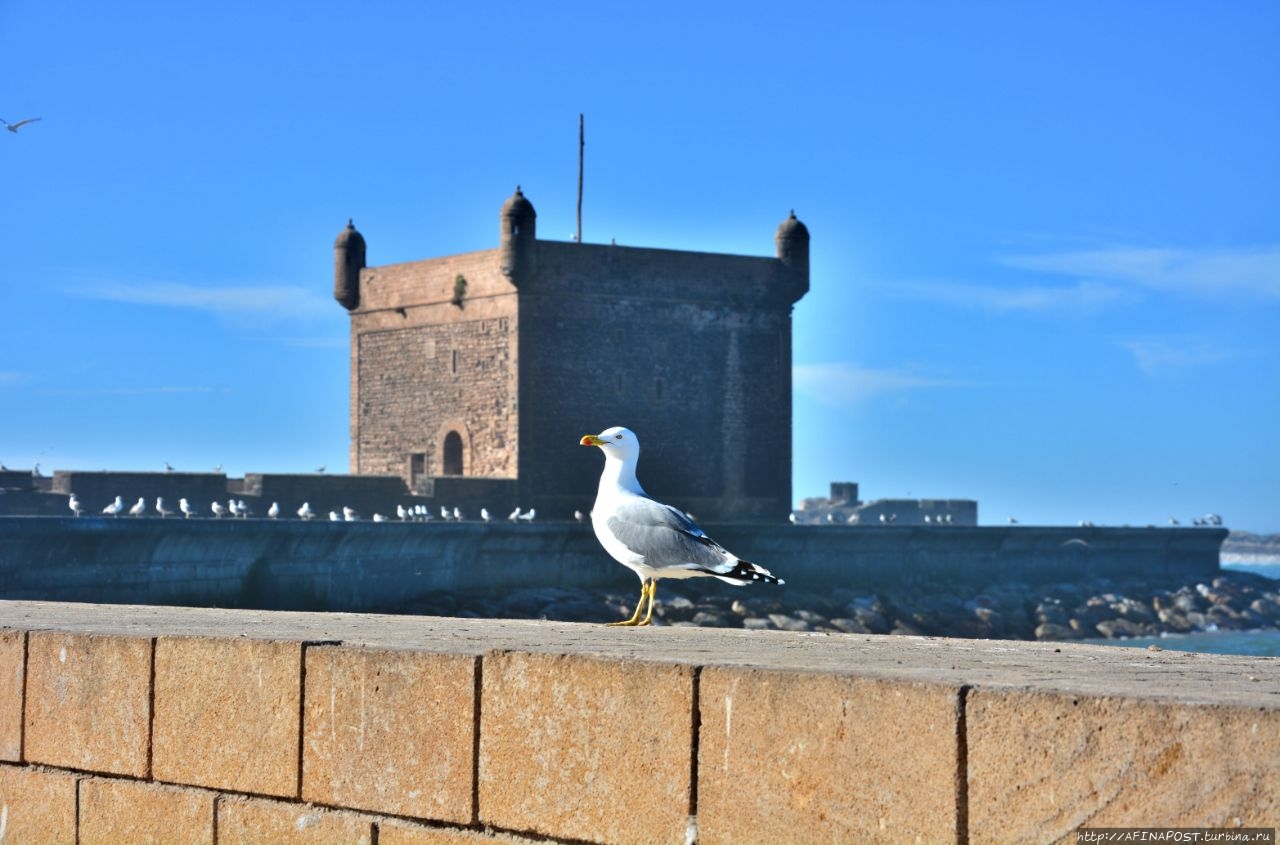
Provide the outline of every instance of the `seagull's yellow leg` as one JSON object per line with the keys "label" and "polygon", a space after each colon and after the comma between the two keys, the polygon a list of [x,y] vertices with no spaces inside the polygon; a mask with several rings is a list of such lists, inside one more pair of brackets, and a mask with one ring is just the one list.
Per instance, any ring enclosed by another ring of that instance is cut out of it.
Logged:
{"label": "seagull's yellow leg", "polygon": [[646,626],[650,625],[653,612],[653,608],[656,592],[657,578],[648,581],[648,606],[645,618],[636,624],[642,626]]}
{"label": "seagull's yellow leg", "polygon": [[634,612],[631,618],[627,620],[612,623],[608,623],[608,626],[635,626],[644,624],[648,624],[648,619],[643,623],[639,621],[641,613],[645,603],[646,597],[649,596],[649,588],[650,582],[642,578],[642,587],[641,594]]}

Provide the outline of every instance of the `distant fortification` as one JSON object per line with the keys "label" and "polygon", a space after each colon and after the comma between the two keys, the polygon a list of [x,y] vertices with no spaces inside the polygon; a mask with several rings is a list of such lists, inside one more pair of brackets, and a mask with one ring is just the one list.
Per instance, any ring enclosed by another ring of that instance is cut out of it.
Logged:
{"label": "distant fortification", "polygon": [[335,241],[335,298],[351,315],[350,471],[354,474],[400,475],[414,494],[433,497],[437,481],[500,480],[504,498],[558,519],[591,505],[600,467],[596,455],[584,455],[576,444],[582,434],[621,424],[634,429],[646,445],[639,476],[651,494],[677,503],[707,520],[784,520],[791,503],[791,307],[809,290],[809,232],[793,213],[775,231],[776,257],[767,258],[538,240],[534,207],[518,188],[501,207],[498,249],[377,267],[367,266],[365,238],[349,223]]}

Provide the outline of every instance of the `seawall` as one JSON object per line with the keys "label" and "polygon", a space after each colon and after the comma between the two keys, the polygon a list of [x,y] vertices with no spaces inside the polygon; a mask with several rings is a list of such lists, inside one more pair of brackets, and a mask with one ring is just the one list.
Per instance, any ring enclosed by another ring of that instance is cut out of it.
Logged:
{"label": "seawall", "polygon": [[715,843],[1072,843],[1077,827],[1276,827],[1280,817],[1280,660],[1059,644],[668,628],[624,629],[565,623],[13,602],[0,602],[0,837],[21,842],[376,843],[380,845]]}
{"label": "seawall", "polygon": [[[434,593],[465,590],[507,590],[532,586],[635,589],[635,577],[606,557],[588,525],[573,523],[343,523],[298,521],[75,517],[0,517],[0,598],[316,610],[381,611],[400,609]],[[766,565],[795,589],[820,592],[839,586],[896,591],[953,584],[977,587],[1013,581],[1034,585],[1099,578],[1145,577],[1176,582],[1213,577],[1225,529],[914,526],[774,526],[726,524],[705,526],[711,535],[740,556]]]}

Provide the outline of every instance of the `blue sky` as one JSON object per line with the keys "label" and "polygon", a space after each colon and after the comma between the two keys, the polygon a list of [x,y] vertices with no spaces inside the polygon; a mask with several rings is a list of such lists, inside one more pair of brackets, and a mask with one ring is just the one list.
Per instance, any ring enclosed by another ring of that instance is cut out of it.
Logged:
{"label": "blue sky", "polygon": [[112,3],[6,0],[0,6],[0,118],[44,118],[0,139],[1,208],[0,460],[11,467],[207,470],[220,463],[231,474],[347,467],[348,318],[332,298],[332,240],[351,216],[366,237],[372,265],[496,247],[499,207],[518,182],[538,209],[540,237],[567,240],[574,229],[578,112],[586,113],[585,241],[770,256],[774,229],[793,207],[812,232],[812,292],[795,307],[795,497],[826,494],[829,480],[860,481],[863,497],[976,497],[982,522],[1149,524],[1219,512],[1233,528],[1280,532],[1280,4],[1271,2],[529,3]]}

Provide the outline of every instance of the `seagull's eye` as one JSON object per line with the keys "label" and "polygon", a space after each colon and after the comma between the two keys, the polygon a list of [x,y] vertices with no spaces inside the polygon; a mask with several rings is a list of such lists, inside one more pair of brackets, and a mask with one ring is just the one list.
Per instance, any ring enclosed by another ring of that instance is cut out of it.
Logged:
{"label": "seagull's eye", "polygon": [[624,438],[622,434],[618,434],[614,436],[616,440],[620,440]]}

